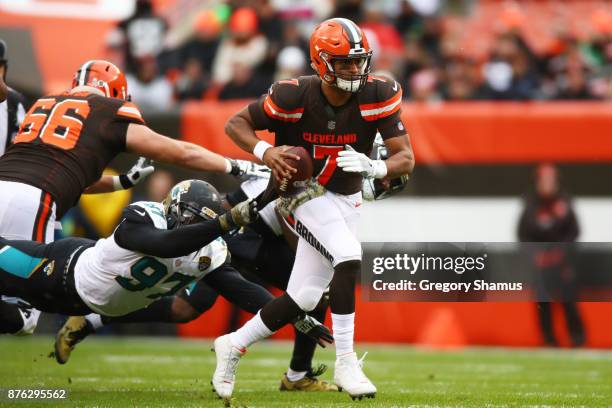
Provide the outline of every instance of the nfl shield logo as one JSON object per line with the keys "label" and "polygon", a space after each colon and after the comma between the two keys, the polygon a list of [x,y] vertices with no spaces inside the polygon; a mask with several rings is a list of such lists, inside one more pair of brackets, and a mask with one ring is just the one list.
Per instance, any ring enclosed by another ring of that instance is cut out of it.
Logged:
{"label": "nfl shield logo", "polygon": [[198,269],[201,271],[205,271],[211,264],[211,258],[206,256],[201,256],[199,259],[198,265]]}
{"label": "nfl shield logo", "polygon": [[335,129],[336,125],[336,122],[331,120],[329,120],[327,125],[328,129],[332,130]]}

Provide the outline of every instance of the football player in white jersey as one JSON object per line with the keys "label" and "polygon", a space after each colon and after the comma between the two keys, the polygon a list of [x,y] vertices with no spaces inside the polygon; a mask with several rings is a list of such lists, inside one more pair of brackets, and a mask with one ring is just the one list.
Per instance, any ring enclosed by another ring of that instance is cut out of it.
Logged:
{"label": "football player in white jersey", "polygon": [[[188,180],[175,185],[163,203],[151,202],[137,202],[127,207],[119,225],[110,237],[96,241],[68,238],[49,244],[42,244],[31,241],[13,241],[0,238],[0,294],[21,297],[42,311],[72,315],[83,315],[95,313],[105,316],[121,316],[146,307],[163,296],[171,296],[188,285],[201,279],[210,284],[222,280],[240,280],[242,285],[251,287],[251,291],[266,290],[245,279],[227,264],[228,252],[226,244],[221,235],[251,222],[257,218],[256,201],[246,200],[233,207],[230,211],[223,213],[220,195],[211,184],[198,180]],[[69,349],[55,349],[58,361],[71,353]],[[220,293],[231,300],[233,294]],[[270,299],[270,294],[258,298]]]}
{"label": "football player in white jersey", "polygon": [[[204,181],[191,180],[178,183],[163,202],[137,202],[124,209],[122,220],[111,236],[97,241],[69,238],[45,245],[30,241],[1,240],[0,253],[0,294],[23,297],[41,310],[66,314],[80,314],[94,312],[109,316],[119,316],[145,307],[161,296],[171,294],[221,267],[228,256],[227,246],[221,237],[225,232],[250,222],[257,216],[253,201],[242,202],[229,212],[221,214],[221,197],[214,187]],[[53,296],[44,296],[45,291]]]}
{"label": "football player in white jersey", "polygon": [[[296,250],[284,238],[282,229],[274,209],[275,203],[271,202],[259,211],[259,218],[238,233],[223,237],[232,255],[231,264],[223,274],[212,273],[187,290],[183,290],[174,296],[166,296],[157,300],[148,307],[119,317],[101,316],[97,314],[70,317],[56,336],[56,357],[59,363],[65,363],[75,345],[105,325],[116,323],[148,323],[152,322],[185,323],[197,318],[213,306],[219,293],[244,311],[254,314],[274,297],[259,285],[245,285],[243,280],[234,276],[234,268],[254,282],[264,282],[282,290],[286,289]],[[333,340],[330,335],[325,341],[326,330],[318,321],[324,321],[327,305],[326,298],[317,308],[295,324],[296,333],[295,344],[290,364],[278,387],[282,391],[338,391],[337,386],[316,378],[326,370],[324,363],[313,368],[312,361],[318,338],[322,340],[319,344],[324,346]],[[267,173],[251,174],[251,178],[243,182],[240,188],[226,196],[224,207],[230,208],[250,198],[254,199],[266,190],[270,174],[269,169]],[[317,333],[318,328],[325,330]]]}

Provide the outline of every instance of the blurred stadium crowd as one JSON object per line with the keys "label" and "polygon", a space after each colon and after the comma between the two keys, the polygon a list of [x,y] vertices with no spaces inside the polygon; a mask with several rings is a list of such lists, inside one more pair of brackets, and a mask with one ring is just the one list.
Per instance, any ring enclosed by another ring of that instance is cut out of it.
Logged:
{"label": "blurred stadium crowd", "polygon": [[160,12],[151,0],[138,0],[135,12],[108,34],[106,42],[111,60],[129,71],[129,86],[135,101],[145,110],[164,110],[179,102],[191,99],[215,99],[224,100],[256,97],[265,91],[272,81],[311,73],[309,62],[308,35],[317,22],[330,16],[350,18],[364,28],[374,50],[374,71],[390,73],[403,84],[405,98],[417,101],[470,100],[612,100],[612,5],[606,1],[549,0],[509,1],[489,0],[308,0],[296,2],[281,0],[231,0],[227,2],[180,0],[170,9]]}

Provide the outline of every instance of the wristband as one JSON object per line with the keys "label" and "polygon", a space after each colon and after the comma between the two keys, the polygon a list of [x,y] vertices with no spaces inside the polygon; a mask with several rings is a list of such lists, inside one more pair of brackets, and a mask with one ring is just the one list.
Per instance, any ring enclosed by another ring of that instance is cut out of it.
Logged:
{"label": "wristband", "polygon": [[226,164],[226,168],[225,172],[226,174],[230,174],[231,173],[233,168],[232,161],[230,160],[231,159],[225,158]]}
{"label": "wristband", "polygon": [[256,145],[253,150],[253,154],[260,160],[263,161],[263,156],[266,150],[269,148],[274,147],[265,141],[261,140],[260,140]]}
{"label": "wristband", "polygon": [[112,177],[113,185],[113,190],[115,191],[128,189],[134,186],[133,185],[133,184],[125,174],[121,174],[121,175]]}

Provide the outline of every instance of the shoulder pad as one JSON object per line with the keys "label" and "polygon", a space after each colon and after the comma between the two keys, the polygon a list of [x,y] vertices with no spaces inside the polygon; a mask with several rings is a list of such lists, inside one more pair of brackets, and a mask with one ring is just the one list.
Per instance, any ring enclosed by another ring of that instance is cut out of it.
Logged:
{"label": "shoulder pad", "polygon": [[127,120],[140,122],[144,124],[144,120],[141,113],[139,108],[133,102],[124,101],[117,111],[117,116],[122,119],[127,119]]}
{"label": "shoulder pad", "polygon": [[123,215],[127,220],[135,222],[151,223],[158,229],[167,229],[167,222],[165,217],[163,205],[160,203],[154,202],[140,201],[132,204],[125,208]]}
{"label": "shoulder pad", "polygon": [[300,120],[304,111],[303,104],[303,98],[307,83],[303,76],[298,79],[293,79],[277,81],[269,88],[268,94],[265,99],[263,104],[266,115],[273,119],[288,122],[296,122]]}
{"label": "shoulder pad", "polygon": [[370,75],[364,89],[360,94],[359,102],[361,115],[367,121],[374,121],[390,115],[398,111],[401,107],[402,95],[402,89],[400,84],[396,81],[385,76]]}

